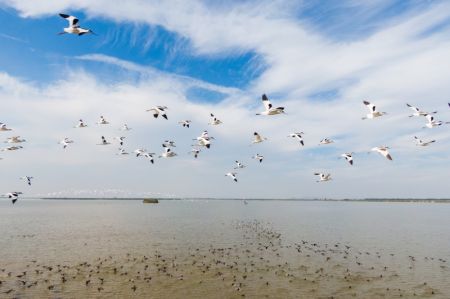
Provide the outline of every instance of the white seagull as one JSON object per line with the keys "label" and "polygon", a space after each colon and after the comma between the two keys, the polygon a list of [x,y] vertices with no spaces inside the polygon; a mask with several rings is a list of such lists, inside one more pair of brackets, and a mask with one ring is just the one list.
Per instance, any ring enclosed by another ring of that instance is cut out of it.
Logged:
{"label": "white seagull", "polygon": [[326,138],[322,139],[319,143],[319,145],[325,145],[329,144],[334,143],[334,141],[328,138]]}
{"label": "white seagull", "polygon": [[158,157],[161,158],[168,158],[177,156],[177,154],[175,152],[171,151],[172,150],[168,147],[164,147],[163,145],[164,149],[164,152]]}
{"label": "white seagull", "polygon": [[13,151],[18,150],[24,148],[21,146],[12,146],[2,149],[2,151]]}
{"label": "white seagull", "polygon": [[127,124],[125,124],[119,129],[122,131],[128,131],[132,129],[130,128],[129,128]]}
{"label": "white seagull", "polygon": [[254,132],[253,136],[254,134],[254,137],[253,144],[260,143],[268,139],[264,137],[263,137],[256,132]]}
{"label": "white seagull", "polygon": [[331,175],[331,174],[318,173],[314,173],[314,175],[319,176],[320,179],[317,181],[315,182],[324,182],[332,180]]}
{"label": "white seagull", "polygon": [[236,182],[238,182],[236,177],[237,173],[233,172],[229,172],[224,175],[227,176],[228,176]]}
{"label": "white seagull", "polygon": [[153,165],[154,163],[153,155],[154,157],[155,153],[149,153],[145,152],[144,154],[143,152],[143,157],[148,159]]}
{"label": "white seagull", "polygon": [[153,112],[154,119],[155,118],[157,118],[161,113],[161,116],[167,120],[168,118],[165,111],[165,110],[169,109],[165,106],[158,106],[145,110],[148,112]]}
{"label": "white seagull", "polygon": [[347,162],[351,165],[353,165],[353,159],[352,154],[354,153],[346,153],[342,154],[339,156],[347,160]]}
{"label": "white seagull", "polygon": [[419,137],[414,136],[414,137],[416,141],[416,145],[419,146],[427,146],[437,141],[435,140],[433,140],[425,142],[418,138]]}
{"label": "white seagull", "polygon": [[12,136],[14,137],[10,137],[4,142],[7,143],[22,143],[27,141],[24,139],[20,139],[20,136]]}
{"label": "white seagull", "polygon": [[96,35],[92,30],[83,28],[79,26],[79,19],[74,16],[71,16],[66,14],[60,13],[59,15],[63,18],[67,20],[69,23],[69,27],[64,28],[62,32],[59,33],[59,35],[66,34],[75,34],[79,36],[89,33]]}
{"label": "white seagull", "polygon": [[236,167],[233,168],[235,169],[242,169],[246,167],[245,165],[244,165],[240,162],[236,160],[235,163],[236,163]]}
{"label": "white seagull", "polygon": [[262,100],[265,110],[265,111],[255,114],[258,115],[275,115],[285,113],[284,111],[284,107],[273,107],[267,96],[264,93],[262,96]]}
{"label": "white seagull", "polygon": [[435,120],[433,116],[429,114],[426,114],[425,117],[426,117],[428,121],[423,128],[431,128],[429,129],[440,126],[444,124],[450,124],[450,122],[446,122],[440,121]]}
{"label": "white seagull", "polygon": [[366,115],[367,116],[362,118],[363,120],[368,119],[373,119],[377,117],[383,116],[384,115],[388,113],[384,112],[380,112],[376,110],[376,106],[373,104],[369,102],[364,100],[363,102],[370,111],[370,113]]}
{"label": "white seagull", "polygon": [[435,114],[438,112],[436,111],[430,113],[422,111],[418,108],[411,105],[407,103],[406,102],[407,107],[408,107],[415,112],[411,115],[409,115],[409,117],[420,116],[425,116],[429,114]]}
{"label": "white seagull", "polygon": [[304,133],[302,132],[298,132],[300,133],[291,133],[287,136],[290,137],[295,138],[299,141],[302,146],[304,146],[304,142],[302,136]]}
{"label": "white seagull", "polygon": [[107,141],[105,137],[103,136],[101,136],[101,143],[96,145],[110,145],[111,143]]}
{"label": "white seagull", "polygon": [[208,124],[213,125],[218,125],[222,124],[222,121],[221,121],[215,117],[213,113],[210,113],[211,118],[211,122]]}
{"label": "white seagull", "polygon": [[164,147],[176,147],[175,142],[173,141],[165,140],[163,144],[161,145]]}
{"label": "white seagull", "polygon": [[66,147],[70,144],[75,142],[74,141],[69,139],[70,138],[65,137],[67,138],[65,138],[58,143],[63,145],[63,149],[68,148]]}
{"label": "white seagull", "polygon": [[100,120],[95,124],[104,125],[109,124],[109,122],[103,117],[105,116],[100,116]]}
{"label": "white seagull", "polygon": [[191,120],[185,120],[177,122],[182,125],[184,127],[185,127],[189,128],[190,126]]}
{"label": "white seagull", "polygon": [[83,121],[81,118],[78,123],[75,127],[76,128],[83,128],[88,126],[83,122]]}
{"label": "white seagull", "polygon": [[15,204],[18,199],[19,195],[24,193],[20,192],[9,192],[11,193],[7,193],[6,196],[11,199],[12,199],[12,204]]}
{"label": "white seagull", "polygon": [[193,154],[195,158],[198,158],[198,156],[201,151],[201,150],[196,148],[192,148],[190,152],[189,153],[189,154]]}
{"label": "white seagull", "polygon": [[381,146],[379,147],[375,147],[370,150],[373,151],[380,153],[383,156],[389,160],[393,160],[388,150],[390,148],[386,146]]}
{"label": "white seagull", "polygon": [[31,180],[34,178],[29,176],[23,176],[25,177],[20,177],[21,180],[26,180],[28,185],[31,186]]}
{"label": "white seagull", "polygon": [[0,123],[0,131],[10,131],[13,129],[7,128],[7,127],[5,123]]}
{"label": "white seagull", "polygon": [[256,155],[251,158],[258,160],[260,163],[263,161],[264,157],[262,155],[258,154],[256,154]]}
{"label": "white seagull", "polygon": [[120,148],[119,149],[119,153],[118,151],[117,155],[128,155],[129,153],[124,150],[126,149]]}
{"label": "white seagull", "polygon": [[124,140],[126,137],[122,136],[118,137],[113,138],[118,141],[120,146],[123,146]]}
{"label": "white seagull", "polygon": [[197,145],[200,146],[204,146],[209,149],[211,145],[211,140],[215,139],[213,138],[215,137],[210,137],[207,131],[205,131],[207,130],[203,131],[201,135],[195,139],[192,139],[197,141]]}
{"label": "white seagull", "polygon": [[136,153],[136,157],[138,157],[144,154],[145,152],[146,154],[146,150],[144,149],[137,149],[133,152]]}

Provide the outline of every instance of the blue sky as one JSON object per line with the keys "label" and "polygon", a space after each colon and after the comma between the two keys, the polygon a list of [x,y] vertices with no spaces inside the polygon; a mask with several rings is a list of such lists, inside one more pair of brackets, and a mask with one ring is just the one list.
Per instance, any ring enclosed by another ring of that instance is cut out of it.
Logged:
{"label": "blue sky", "polygon": [[[149,194],[194,197],[370,197],[365,188],[376,182],[397,185],[376,191],[375,196],[428,196],[426,190],[433,190],[430,196],[438,198],[447,194],[440,184],[439,173],[448,167],[449,129],[444,127],[423,131],[424,119],[407,117],[406,101],[426,110],[439,110],[438,119],[450,120],[446,105],[450,92],[445,81],[448,77],[450,16],[448,3],[440,1],[257,1],[231,2],[197,1],[188,2],[130,1],[124,7],[113,7],[105,1],[24,1],[0,0],[0,43],[0,99],[3,109],[0,121],[6,123],[29,140],[23,152],[0,154],[2,165],[18,167],[12,175],[1,173],[2,189],[23,188],[15,178],[32,168],[41,178],[29,195],[54,194],[68,190],[75,195],[80,189],[95,194],[108,190],[125,194]],[[111,156],[82,144],[94,144],[101,134],[118,135],[117,128],[126,120],[136,128],[128,137],[130,151],[142,144],[158,152],[162,140],[173,138],[181,144],[178,162],[160,161],[166,166],[149,174],[138,159],[125,164],[121,159],[110,164]],[[250,166],[242,174],[244,183],[231,187],[222,173],[232,170],[234,160],[241,159],[250,165],[255,151],[265,152],[267,160],[266,172]],[[204,153],[202,161],[193,161],[188,153],[191,141],[204,129],[209,129],[217,138],[217,150]],[[67,23],[58,16],[59,12],[77,15],[82,25],[95,31],[99,35],[57,35]],[[92,124],[102,114],[108,114],[115,126],[107,131],[95,127],[83,135],[71,129],[80,116]],[[286,106],[287,115],[270,119],[254,117],[263,108],[259,100],[262,93],[267,93],[275,104]],[[361,103],[364,98],[372,100],[389,113],[386,119],[360,123],[366,109]],[[389,144],[400,159],[393,165],[366,153],[370,147]],[[144,111],[153,105],[167,105],[171,115],[167,124],[150,118]],[[348,150],[360,154],[359,172],[349,168],[337,157]],[[328,171],[338,178],[330,184],[317,186],[311,172]],[[440,140],[432,147],[419,150],[410,139],[415,135]],[[268,143],[255,149],[248,146],[255,130],[269,137]],[[62,154],[56,143],[64,137],[77,139],[72,152]],[[294,131],[305,131],[306,146],[302,149],[285,135]],[[66,164],[69,181],[58,180],[56,186],[51,184],[60,163]],[[155,184],[147,187],[146,180],[123,180],[125,174],[151,177]],[[222,127],[208,126],[210,111],[225,121]],[[326,148],[317,147],[318,141],[326,137],[337,139],[336,144]],[[182,119],[193,119],[193,129],[181,131],[177,122]],[[120,165],[124,175],[103,175],[99,169],[115,169]],[[259,182],[267,181],[278,187],[268,193],[259,189]],[[81,176],[91,161],[97,170],[89,169],[96,183]],[[426,188],[411,190],[406,187],[418,181],[425,182]],[[37,156],[50,160],[45,168],[35,160]],[[169,184],[171,178],[184,182],[175,188]],[[419,174],[407,177],[419,165],[424,170]],[[348,185],[358,181],[360,187],[349,190]],[[192,175],[180,171],[178,167],[193,171]]]}

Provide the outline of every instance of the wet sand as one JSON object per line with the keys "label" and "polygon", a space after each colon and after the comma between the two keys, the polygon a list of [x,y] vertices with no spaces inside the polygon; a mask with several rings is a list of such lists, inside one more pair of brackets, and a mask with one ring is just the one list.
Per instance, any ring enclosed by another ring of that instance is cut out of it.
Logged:
{"label": "wet sand", "polygon": [[[91,253],[84,259],[61,255],[54,258],[34,259],[3,263],[0,269],[0,298],[212,298],[421,298],[450,298],[450,278],[449,263],[444,257],[422,256],[411,256],[379,250],[368,251],[355,247],[349,242],[323,243],[313,240],[288,240],[268,222],[256,220],[240,220],[222,224],[224,228],[232,231],[234,242],[222,242],[215,240],[200,243],[195,246],[172,240],[140,249],[105,255],[107,248],[97,255]],[[91,245],[86,243],[79,246],[80,253]]]}

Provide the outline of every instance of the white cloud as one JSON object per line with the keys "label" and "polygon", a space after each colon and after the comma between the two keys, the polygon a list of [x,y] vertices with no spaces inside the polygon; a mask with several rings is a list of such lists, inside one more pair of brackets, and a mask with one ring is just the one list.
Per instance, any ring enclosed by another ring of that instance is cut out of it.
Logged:
{"label": "white cloud", "polygon": [[[208,197],[303,197],[446,196],[445,182],[449,164],[450,133],[446,127],[422,131],[425,119],[408,119],[407,102],[426,110],[440,110],[439,119],[450,121],[450,114],[446,103],[450,97],[450,88],[446,81],[450,75],[450,46],[447,27],[433,33],[433,28],[450,17],[447,4],[439,4],[422,13],[390,23],[372,35],[355,41],[338,42],[306,27],[288,9],[280,2],[263,2],[249,10],[254,3],[210,7],[202,2],[151,2],[131,1],[124,7],[105,6],[105,1],[5,1],[26,16],[38,17],[71,8],[85,10],[88,16],[107,18],[119,22],[131,22],[160,25],[183,36],[191,42],[196,55],[227,55],[232,51],[253,51],[262,57],[267,65],[265,71],[245,90],[219,86],[184,76],[175,75],[101,54],[82,55],[76,59],[111,64],[128,71],[146,74],[138,83],[120,82],[106,84],[94,74],[80,70],[72,71],[62,80],[41,88],[5,74],[0,74],[0,97],[3,120],[30,141],[22,152],[7,153],[1,162],[5,168],[15,166],[8,174],[0,173],[0,181],[19,186],[15,179],[31,169],[37,172],[36,192],[58,192],[62,190],[126,190],[142,193]],[[125,159],[115,156],[115,146],[109,149],[96,147],[100,135],[111,137],[120,134],[117,130],[125,121],[133,128],[126,141],[131,151],[140,145],[159,153],[162,140],[173,138],[179,145],[176,149],[180,156],[172,160],[158,160],[154,166],[133,157]],[[226,99],[218,104],[192,103],[186,99],[186,92],[192,85],[226,94]],[[211,150],[204,150],[197,161],[187,154],[192,139],[206,128],[218,139]],[[254,116],[262,108],[258,98],[264,92],[277,95],[272,102],[286,107],[287,115],[267,118]],[[361,101],[368,98],[389,114],[374,121],[359,119],[367,112]],[[239,174],[239,183],[235,184],[222,175],[232,167],[235,159],[243,160],[249,166]],[[144,109],[161,104],[169,106],[169,121],[152,118]],[[393,163],[373,154],[365,154],[371,147],[381,145],[392,146]],[[331,171],[335,180],[329,184],[316,184],[312,173],[319,170]],[[412,138],[415,134],[427,139],[437,138],[439,142],[426,149],[415,147]],[[329,101],[312,100],[307,96],[325,90],[337,90],[337,96]],[[289,132],[304,130],[306,146],[300,149],[296,142],[286,137]],[[68,151],[63,152],[55,142],[66,136],[75,139],[76,143]],[[345,151],[356,151],[354,168],[336,158]],[[254,130],[269,138],[265,144],[249,146]],[[209,112],[214,112],[225,124],[214,128],[207,125]],[[100,115],[105,115],[114,125],[106,129],[93,124]],[[337,138],[336,144],[325,148],[316,146],[323,137]],[[83,131],[71,128],[81,116],[91,127]],[[267,158],[260,166],[249,158],[258,151]],[[192,129],[185,129],[176,124],[178,120],[193,119]],[[426,186],[418,185],[421,179]]]}

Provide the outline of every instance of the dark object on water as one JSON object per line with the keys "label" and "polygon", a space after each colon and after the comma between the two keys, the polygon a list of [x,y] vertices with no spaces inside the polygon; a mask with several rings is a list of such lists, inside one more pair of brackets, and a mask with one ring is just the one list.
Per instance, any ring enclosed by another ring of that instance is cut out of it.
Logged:
{"label": "dark object on water", "polygon": [[148,198],[150,199],[143,199],[143,203],[159,203],[158,199],[152,199]]}

